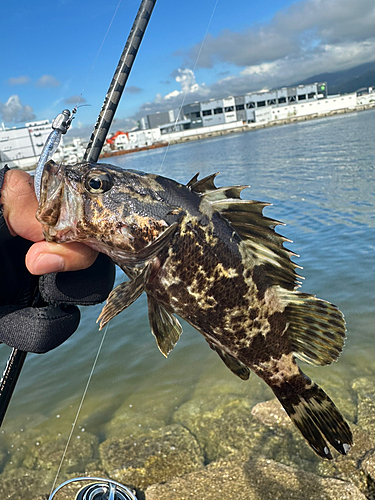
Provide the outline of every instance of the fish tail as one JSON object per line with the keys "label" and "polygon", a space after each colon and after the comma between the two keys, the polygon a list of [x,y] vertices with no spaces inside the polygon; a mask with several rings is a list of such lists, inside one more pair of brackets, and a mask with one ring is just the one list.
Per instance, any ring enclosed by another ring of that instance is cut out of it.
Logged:
{"label": "fish tail", "polygon": [[349,451],[352,444],[352,434],[350,428],[333,402],[321,388],[301,372],[297,382],[292,384],[285,382],[282,386],[272,387],[275,394],[293,422],[314,451],[322,458],[331,459],[333,458],[328,446],[327,442],[333,446],[339,453],[346,455]]}

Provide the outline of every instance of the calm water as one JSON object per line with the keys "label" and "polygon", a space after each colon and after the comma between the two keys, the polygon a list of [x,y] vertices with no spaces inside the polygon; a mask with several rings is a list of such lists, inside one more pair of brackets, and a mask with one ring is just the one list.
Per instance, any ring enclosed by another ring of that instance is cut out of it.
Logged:
{"label": "calm water", "polygon": [[[114,158],[113,163],[129,168],[162,174],[185,183],[198,171],[202,176],[215,172],[221,172],[216,184],[247,184],[252,186],[242,196],[274,203],[265,214],[287,223],[280,231],[294,242],[288,246],[301,257],[297,261],[304,268],[301,274],[306,278],[301,291],[313,293],[338,305],[346,316],[348,330],[346,347],[338,363],[321,369],[304,366],[304,371],[324,385],[337,383],[346,386],[355,378],[365,374],[375,374],[375,282],[374,263],[375,241],[375,111],[370,111],[261,130]],[[200,334],[184,323],[184,333],[167,360],[161,355],[149,330],[145,297],[143,297],[111,322],[78,423],[84,421],[88,431],[100,434],[115,410],[126,401],[145,399],[156,400],[169,394],[171,398],[188,398],[198,384],[209,393],[213,382],[236,384],[244,384],[228,371],[216,354],[210,350]],[[101,305],[82,309],[82,320],[79,330],[63,346],[46,355],[28,355],[8,413],[2,429],[6,432],[42,423],[56,430],[70,427],[81,397],[102,336],[94,322],[101,311]],[[270,390],[252,376],[246,387],[250,395],[254,391],[254,401],[271,398]],[[10,350],[5,346],[0,346],[0,364],[4,364]]]}

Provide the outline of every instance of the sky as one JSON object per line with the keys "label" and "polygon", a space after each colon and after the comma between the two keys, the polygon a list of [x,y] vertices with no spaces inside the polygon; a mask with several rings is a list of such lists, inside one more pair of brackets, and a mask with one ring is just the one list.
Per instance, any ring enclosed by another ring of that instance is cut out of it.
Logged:
{"label": "sky", "polygon": [[[112,130],[131,130],[141,117],[154,112],[178,108],[183,104],[292,84],[320,73],[337,71],[375,60],[375,0],[223,0],[157,0],[156,4],[116,115]],[[30,0],[13,2],[2,2],[0,9],[0,29],[2,40],[2,53],[0,59],[0,125],[21,126],[26,122],[36,120],[51,120],[65,108],[71,109],[78,103],[88,105],[80,107],[69,134],[89,138],[139,6],[141,0]]]}

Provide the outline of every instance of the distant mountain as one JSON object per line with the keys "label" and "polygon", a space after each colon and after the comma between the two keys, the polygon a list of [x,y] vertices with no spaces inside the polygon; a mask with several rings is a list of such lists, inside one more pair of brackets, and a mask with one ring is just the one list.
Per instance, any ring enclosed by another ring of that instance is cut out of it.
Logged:
{"label": "distant mountain", "polygon": [[296,84],[307,84],[313,82],[326,81],[328,85],[328,91],[330,95],[339,93],[341,94],[354,92],[363,87],[375,86],[375,62],[371,62],[356,66],[347,70],[329,73],[322,73],[299,82]]}

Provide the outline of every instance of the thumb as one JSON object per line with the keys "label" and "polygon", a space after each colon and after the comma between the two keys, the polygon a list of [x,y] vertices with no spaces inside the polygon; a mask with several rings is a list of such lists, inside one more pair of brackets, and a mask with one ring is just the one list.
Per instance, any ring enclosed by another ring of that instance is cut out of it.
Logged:
{"label": "thumb", "polygon": [[42,229],[40,223],[36,220],[35,216],[38,206],[38,202],[35,195],[33,184],[33,178],[27,173],[21,170],[11,169],[5,175],[4,182],[1,193],[1,201],[3,205],[3,214],[9,230],[13,236],[18,235],[26,239],[33,241],[39,241],[43,239]]}

